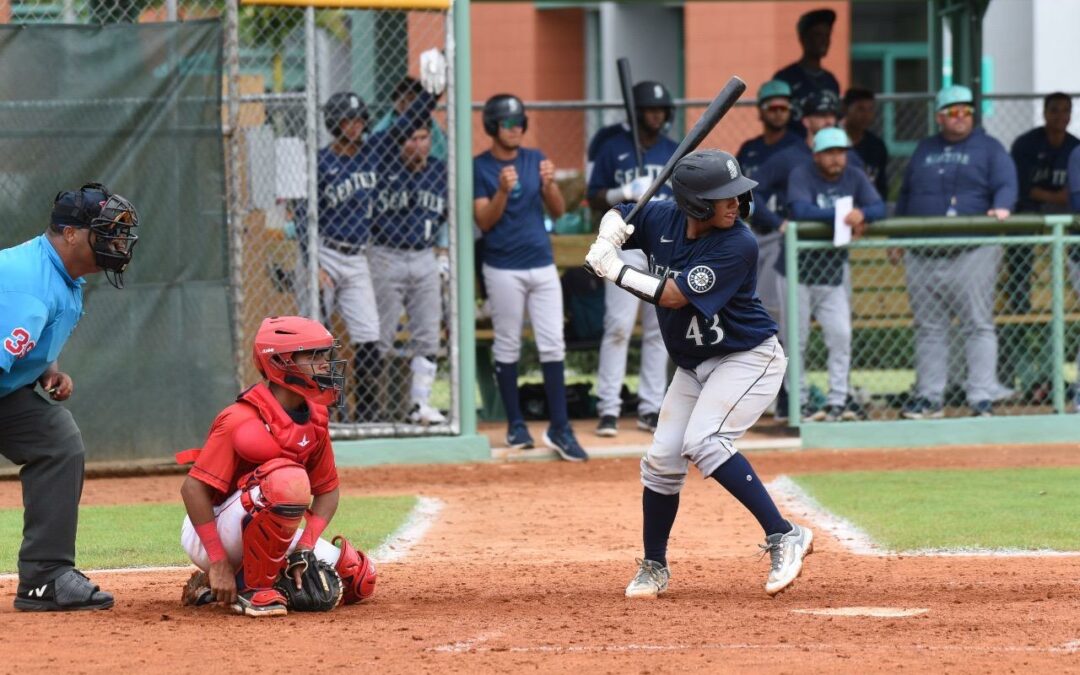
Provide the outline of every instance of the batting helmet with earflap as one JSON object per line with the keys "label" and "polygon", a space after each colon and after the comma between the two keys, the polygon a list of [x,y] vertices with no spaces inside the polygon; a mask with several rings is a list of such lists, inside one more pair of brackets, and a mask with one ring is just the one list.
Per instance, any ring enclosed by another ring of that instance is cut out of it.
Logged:
{"label": "batting helmet with earflap", "polygon": [[677,205],[690,216],[699,220],[709,220],[715,213],[714,201],[736,197],[739,201],[739,213],[742,218],[749,218],[753,213],[753,198],[751,190],[759,184],[755,181],[744,176],[736,158],[724,151],[708,149],[692,152],[676,163],[671,176],[672,188]]}
{"label": "batting helmet with earflap", "polygon": [[521,119],[523,132],[527,131],[528,125],[528,119],[523,102],[516,96],[509,94],[498,94],[485,101],[482,113],[483,126],[486,133],[493,137],[497,135],[499,124],[505,120],[517,118]]}
{"label": "batting helmet with earflap", "polygon": [[633,90],[634,101],[640,123],[642,109],[651,108],[663,108],[665,112],[665,123],[671,121],[674,111],[674,104],[671,94],[663,84],[655,81],[643,81],[634,85]]}
{"label": "batting helmet with earflap", "polygon": [[325,124],[328,131],[337,136],[340,130],[339,126],[342,121],[349,119],[361,119],[366,125],[369,121],[369,112],[363,99],[358,95],[352,92],[337,92],[329,97],[323,107]]}

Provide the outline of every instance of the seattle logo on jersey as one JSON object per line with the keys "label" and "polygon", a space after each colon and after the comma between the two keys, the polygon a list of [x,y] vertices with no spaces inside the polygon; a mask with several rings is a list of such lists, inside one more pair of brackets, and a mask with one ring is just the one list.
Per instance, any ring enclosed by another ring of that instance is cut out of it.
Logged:
{"label": "seattle logo on jersey", "polygon": [[323,192],[323,196],[327,203],[324,208],[333,209],[349,200],[359,189],[372,189],[376,187],[376,174],[372,171],[358,171],[350,174],[341,181],[327,187]]}
{"label": "seattle logo on jersey", "polygon": [[373,208],[375,213],[381,214],[393,211],[407,209],[414,205],[420,209],[440,214],[444,212],[446,208],[445,198],[437,193],[422,189],[413,191],[406,189],[404,190],[382,190],[377,194]]}
{"label": "seattle logo on jersey", "polygon": [[629,183],[641,176],[646,176],[653,180],[658,176],[663,168],[663,166],[654,164],[646,164],[640,172],[636,166],[623,169],[617,169],[614,174],[615,182],[619,185],[624,185]]}
{"label": "seattle logo on jersey", "polygon": [[715,272],[708,265],[698,265],[691,269],[687,275],[687,282],[691,290],[697,293],[702,294],[707,292],[713,288],[716,278]]}
{"label": "seattle logo on jersey", "polygon": [[30,334],[25,328],[17,327],[12,332],[3,342],[5,351],[13,355],[17,359],[21,359],[36,346],[36,342],[30,339]]}

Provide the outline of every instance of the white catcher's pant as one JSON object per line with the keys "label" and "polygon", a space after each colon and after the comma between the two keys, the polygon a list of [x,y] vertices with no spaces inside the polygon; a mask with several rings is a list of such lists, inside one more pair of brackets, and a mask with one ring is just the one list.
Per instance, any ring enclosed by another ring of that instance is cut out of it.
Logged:
{"label": "white catcher's pant", "polygon": [[776,396],[786,369],[787,359],[778,339],[771,337],[753,349],[703,361],[694,371],[678,367],[660,409],[658,426],[652,444],[640,465],[642,484],[652,491],[667,495],[677,494],[683,488],[690,463],[696,465],[704,477],[708,477],[736,452],[734,441],[755,423]]}
{"label": "white catcher's pant", "polygon": [[555,264],[543,267],[521,270],[510,270],[494,268],[485,264],[482,268],[490,305],[494,335],[493,354],[497,363],[514,363],[519,361],[524,314],[527,309],[541,363],[564,361],[565,356],[564,317],[561,285]]}
{"label": "white catcher's pant", "polygon": [[[644,307],[641,318],[643,328],[639,388],[638,414],[656,413],[660,409],[667,380],[667,353],[654,308],[610,281],[605,281],[605,301],[604,331],[599,356],[597,389],[598,397],[598,414],[618,416],[621,408],[621,389],[625,375],[630,340],[639,311]],[[649,269],[644,252],[634,249],[619,252],[623,262],[641,269]]]}
{"label": "white catcher's pant", "polygon": [[[237,490],[226,499],[221,505],[214,507],[215,519],[220,539],[229,561],[235,569],[239,569],[242,561],[242,522],[248,514],[241,502],[241,491]],[[201,541],[188,516],[185,516],[181,530],[181,544],[192,562],[203,571],[209,571],[209,559]],[[336,565],[341,550],[328,541],[319,537],[314,548],[314,552],[317,558],[331,565]],[[304,531],[301,527],[296,533],[288,549],[291,554]],[[257,486],[253,488],[254,496],[259,495]]]}

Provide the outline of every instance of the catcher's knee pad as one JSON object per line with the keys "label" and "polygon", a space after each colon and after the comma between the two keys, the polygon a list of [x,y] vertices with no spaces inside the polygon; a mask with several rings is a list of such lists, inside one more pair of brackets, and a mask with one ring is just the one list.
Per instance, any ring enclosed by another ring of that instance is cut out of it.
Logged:
{"label": "catcher's knee pad", "polygon": [[344,588],[342,601],[344,605],[356,603],[373,595],[377,579],[377,575],[374,562],[362,552],[358,551],[343,537],[339,535],[332,540],[333,545],[338,546],[341,551],[335,568],[342,580]]}
{"label": "catcher's knee pad", "polygon": [[271,588],[285,564],[285,556],[311,500],[310,482],[304,466],[279,457],[261,465],[243,481],[241,500],[251,517],[243,527],[243,569],[244,587],[251,589]]}

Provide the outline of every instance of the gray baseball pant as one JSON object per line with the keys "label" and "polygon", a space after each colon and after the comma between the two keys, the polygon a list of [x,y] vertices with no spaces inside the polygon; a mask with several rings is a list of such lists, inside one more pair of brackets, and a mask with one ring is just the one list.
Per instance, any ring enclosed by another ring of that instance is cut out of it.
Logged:
{"label": "gray baseball pant", "polygon": [[775,267],[782,251],[783,234],[777,231],[763,234],[755,233],[759,247],[759,251],[757,267],[757,293],[765,309],[775,320],[779,321],[785,291],[782,285],[781,276]]}
{"label": "gray baseball pant", "polygon": [[[619,416],[621,405],[621,389],[625,375],[630,340],[640,309],[645,305],[641,317],[643,331],[642,339],[638,414],[642,415],[659,411],[667,381],[667,366],[668,358],[655,310],[637,297],[608,281],[604,283],[605,296],[604,334],[600,346],[597,387],[599,416]],[[648,262],[644,253],[638,249],[619,252],[624,263],[647,270]]]}
{"label": "gray baseball pant", "polygon": [[440,278],[433,249],[412,250],[373,246],[368,253],[379,318],[381,354],[390,354],[404,311],[408,318],[411,352],[423,356],[435,355],[438,351],[441,314]]}
{"label": "gray baseball pant", "polygon": [[918,396],[936,403],[943,402],[948,377],[949,329],[954,316],[958,320],[960,333],[964,342],[967,371],[965,387],[969,403],[993,400],[998,390],[996,375],[998,345],[993,316],[995,291],[1002,253],[1001,246],[982,246],[951,257],[930,257],[908,250],[904,256],[908,289],[915,330],[916,391]]}
{"label": "gray baseball pant", "polygon": [[31,387],[23,387],[0,399],[0,454],[21,467],[19,475],[22,486],[24,514],[23,539],[19,553],[18,568],[20,584],[32,586],[48,582],[74,567],[78,509],[83,486],[85,451],[81,434],[70,412],[62,406],[52,404]]}
{"label": "gray baseball pant", "polygon": [[[847,285],[809,285],[799,283],[798,288],[799,307],[798,316],[799,353],[803,367],[800,385],[800,404],[805,405],[809,400],[809,387],[807,383],[805,364],[806,349],[810,332],[811,318],[817,319],[828,352],[827,365],[829,388],[826,404],[832,406],[845,406],[848,394],[851,358],[852,322],[849,291]],[[781,302],[781,334],[786,335],[788,318],[787,303]],[[780,284],[786,288],[786,277],[779,276]],[[845,269],[845,279],[850,275]]]}
{"label": "gray baseball pant", "polygon": [[786,369],[787,360],[778,339],[771,337],[752,349],[706,360],[693,369],[678,368],[664,398],[652,444],[640,464],[641,482],[648,489],[666,495],[677,494],[684,485],[690,462],[697,466],[704,478],[710,476],[737,451],[733,443],[754,424],[776,396]]}
{"label": "gray baseball pant", "polygon": [[494,332],[493,354],[496,362],[515,363],[519,360],[524,316],[527,309],[540,359],[542,363],[563,361],[565,357],[564,318],[561,286],[556,266],[552,264],[547,266],[522,270],[498,269],[485,264],[482,268],[488,295]]}

